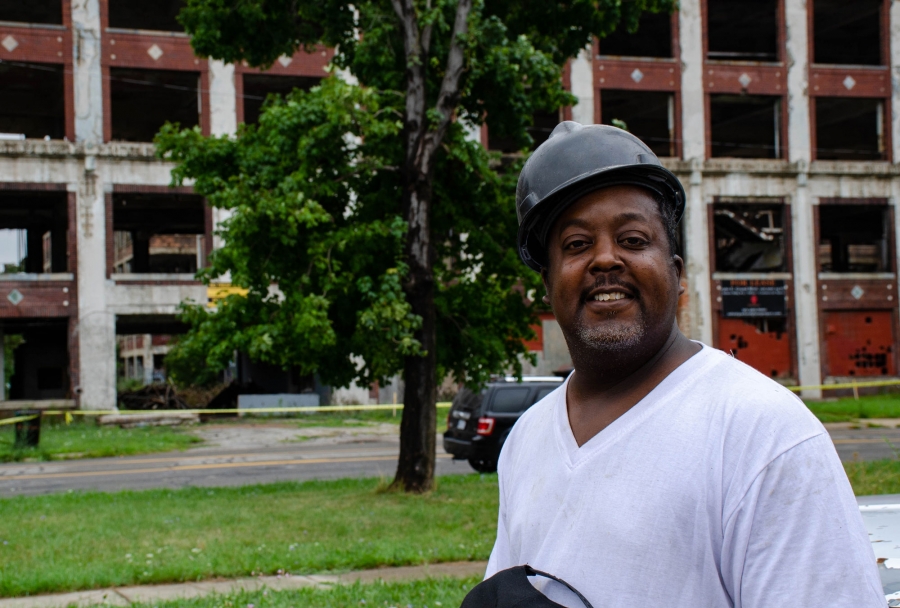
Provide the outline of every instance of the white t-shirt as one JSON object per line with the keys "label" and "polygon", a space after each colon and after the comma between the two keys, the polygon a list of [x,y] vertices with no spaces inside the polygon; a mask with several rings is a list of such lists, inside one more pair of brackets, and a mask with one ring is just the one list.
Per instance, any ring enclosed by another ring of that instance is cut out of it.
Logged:
{"label": "white t-shirt", "polygon": [[[691,608],[884,607],[886,603],[877,571],[874,555],[850,486],[827,432],[800,400],[789,391],[721,351],[705,347],[666,378],[650,394],[579,449],[568,422],[565,384],[528,410],[514,426],[499,459],[500,507],[497,538],[485,575],[524,563],[555,575],[577,588],[597,608]],[[536,578],[534,584],[553,600],[571,608],[584,606],[573,594],[554,581]]]}

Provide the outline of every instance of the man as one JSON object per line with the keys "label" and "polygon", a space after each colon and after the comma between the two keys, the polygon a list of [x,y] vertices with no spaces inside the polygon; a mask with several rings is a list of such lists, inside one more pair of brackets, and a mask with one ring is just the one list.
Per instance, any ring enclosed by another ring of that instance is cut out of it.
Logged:
{"label": "man", "polygon": [[[524,563],[572,584],[594,607],[777,608],[792,606],[885,607],[874,556],[849,483],[826,431],[794,394],[729,355],[685,338],[675,323],[684,264],[676,252],[675,229],[685,206],[683,186],[639,139],[617,128],[564,122],[536,151],[522,169],[517,194],[520,257],[532,268],[541,272],[550,304],[566,339],[575,369],[563,386],[527,411],[516,424],[501,453],[499,530],[486,575]],[[569,607],[584,605],[569,589],[549,579],[533,582],[552,600]]]}

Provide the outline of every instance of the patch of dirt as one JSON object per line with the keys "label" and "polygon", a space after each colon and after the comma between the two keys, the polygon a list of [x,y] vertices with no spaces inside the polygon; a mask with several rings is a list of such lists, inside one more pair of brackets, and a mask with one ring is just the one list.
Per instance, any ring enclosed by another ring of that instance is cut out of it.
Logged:
{"label": "patch of dirt", "polygon": [[297,427],[287,423],[274,423],[265,424],[251,423],[244,425],[233,423],[226,424],[206,424],[189,431],[204,441],[203,448],[258,449],[276,447],[283,447],[286,442],[323,443],[334,443],[338,444],[381,441],[399,438],[399,426],[388,423],[382,423],[361,427]]}

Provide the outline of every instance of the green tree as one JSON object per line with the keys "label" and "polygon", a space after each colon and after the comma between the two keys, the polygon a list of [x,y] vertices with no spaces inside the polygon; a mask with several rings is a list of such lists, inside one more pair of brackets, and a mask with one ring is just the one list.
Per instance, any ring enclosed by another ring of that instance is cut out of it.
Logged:
{"label": "green tree", "polygon": [[603,36],[620,24],[633,30],[642,11],[671,10],[674,0],[570,0],[566,2],[535,2],[528,0],[189,0],[180,16],[198,55],[265,66],[301,47],[334,46],[334,64],[343,76],[328,78],[312,91],[269,100],[258,126],[241,126],[237,137],[203,138],[198,131],[166,126],[157,138],[161,154],[175,161],[174,183],[190,178],[213,206],[232,211],[222,231],[226,245],[212,255],[204,280],[225,276],[248,293],[228,296],[213,314],[201,305],[184,308],[191,330],[173,353],[173,366],[202,375],[224,367],[236,348],[254,359],[319,373],[329,384],[369,383],[402,371],[405,383],[400,456],[394,485],[409,491],[427,491],[433,484],[437,383],[447,373],[474,385],[507,366],[517,370],[534,311],[527,294],[540,284],[518,261],[515,250],[514,165],[501,172],[483,147],[465,138],[465,127],[488,122],[491,133],[529,146],[528,128],[535,111],[552,111],[575,101],[561,88],[561,66],[598,36]]}

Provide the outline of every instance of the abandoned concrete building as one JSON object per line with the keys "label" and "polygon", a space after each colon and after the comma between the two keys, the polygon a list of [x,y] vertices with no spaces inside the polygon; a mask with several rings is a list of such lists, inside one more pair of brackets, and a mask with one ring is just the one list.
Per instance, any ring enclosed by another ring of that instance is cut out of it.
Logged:
{"label": "abandoned concrete building", "polygon": [[[897,246],[900,188],[900,4],[884,0],[681,0],[678,14],[644,16],[636,34],[619,31],[587,48],[565,71],[564,80],[580,102],[556,115],[536,116],[533,134],[538,143],[560,118],[623,126],[645,140],[685,184],[689,199],[680,242],[687,267],[686,290],[679,321],[688,335],[728,351],[766,374],[788,384],[814,386],[847,378],[897,377],[898,315]],[[141,3],[119,0],[0,0],[0,339],[14,345],[15,372],[8,387],[0,381],[0,401],[52,401],[84,408],[114,408],[117,376],[159,378],[169,336],[184,331],[174,316],[182,300],[207,301],[207,289],[193,277],[217,242],[213,230],[223,218],[188,188],[168,188],[171,166],[155,158],[151,139],[167,119],[213,134],[233,134],[239,123],[256,121],[265,94],[309,87],[325,75],[330,51],[283,57],[266,72],[196,57],[176,19],[180,0]],[[569,364],[565,345],[552,315],[545,315],[530,346],[539,362],[527,371],[546,374]],[[359,401],[397,399],[396,385],[386,392],[362,387]],[[510,151],[484,128],[479,137],[491,149]]]}

